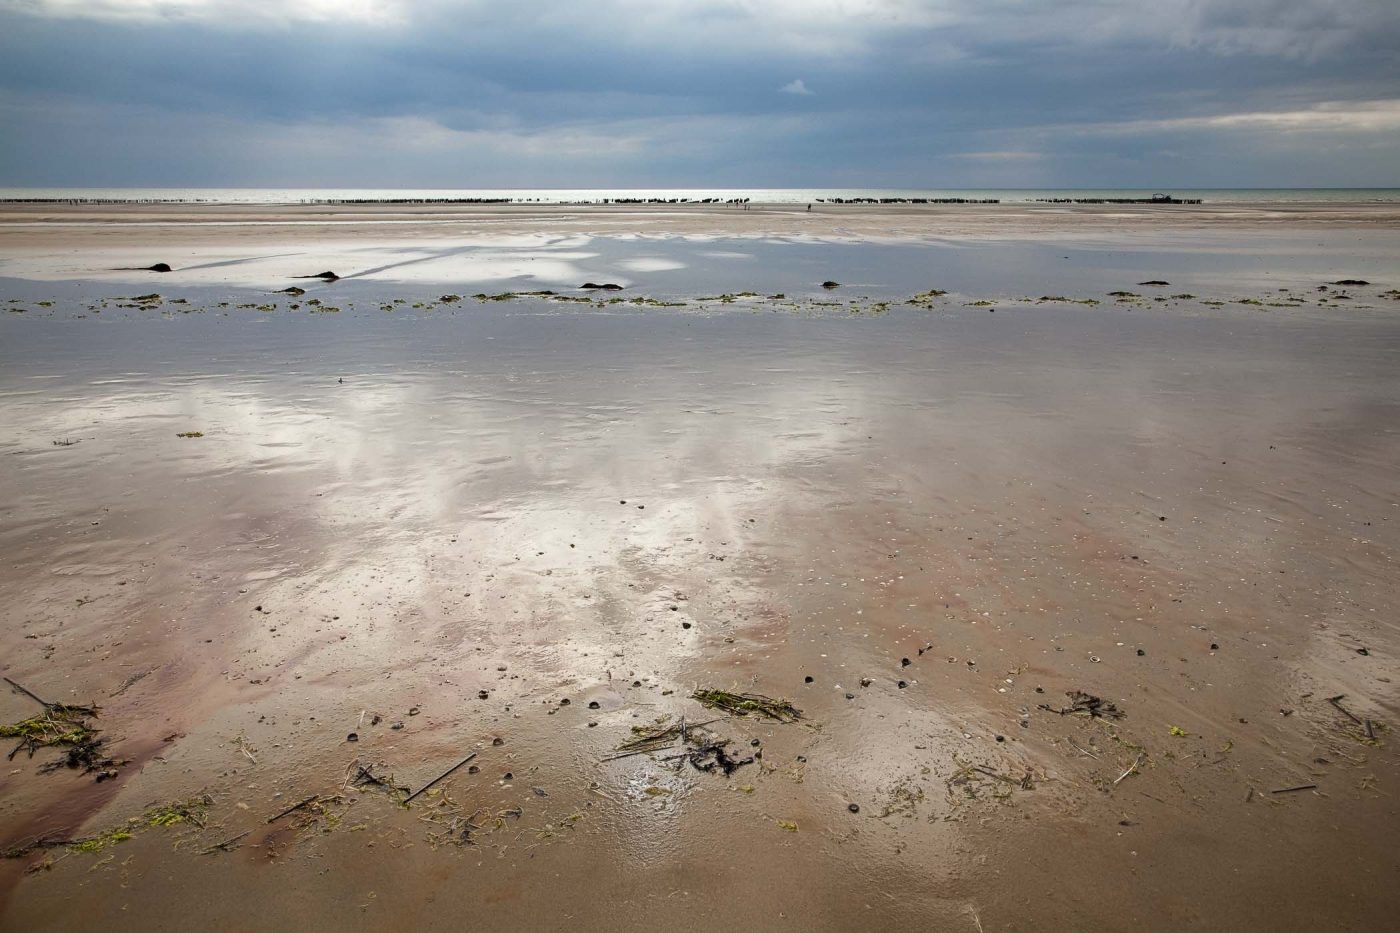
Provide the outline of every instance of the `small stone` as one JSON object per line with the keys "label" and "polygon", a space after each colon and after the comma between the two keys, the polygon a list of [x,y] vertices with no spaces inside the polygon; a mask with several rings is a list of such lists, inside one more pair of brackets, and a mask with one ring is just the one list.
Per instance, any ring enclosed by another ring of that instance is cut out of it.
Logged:
{"label": "small stone", "polygon": [[567,706],[571,704],[570,698],[562,698],[559,702],[559,706]]}
{"label": "small stone", "polygon": [[588,703],[588,708],[592,710],[596,710],[600,708],[600,703],[595,700]]}
{"label": "small stone", "polygon": [[692,627],[692,623],[688,622],[682,622],[682,628],[688,630]]}
{"label": "small stone", "polygon": [[848,700],[853,700],[856,696],[852,693],[847,692],[844,697]]}
{"label": "small stone", "polygon": [[507,781],[513,781],[513,772],[506,772],[503,776],[502,780]]}
{"label": "small stone", "polygon": [[813,683],[814,679],[811,675],[804,677],[804,683],[808,684]]}
{"label": "small stone", "polygon": [[995,735],[995,741],[999,743],[1005,742],[1005,737],[1002,735]]}
{"label": "small stone", "polygon": [[900,680],[897,684],[898,689],[905,689],[908,685],[906,681]]}
{"label": "small stone", "polygon": [[347,735],[346,742],[359,742],[359,737],[356,732],[352,732]]}
{"label": "small stone", "polygon": [[907,667],[912,663],[910,658],[904,657],[901,661],[901,667]]}
{"label": "small stone", "polygon": [[481,700],[485,700],[489,698],[489,692],[486,690],[480,690],[478,693],[478,698]]}
{"label": "small stone", "polygon": [[751,746],[755,747],[759,746],[762,742],[757,738],[755,738],[750,741]]}
{"label": "small stone", "polygon": [[850,813],[855,814],[860,813],[860,808],[858,804],[854,803],[850,803],[847,808]]}
{"label": "small stone", "polygon": [[1211,651],[1220,650],[1218,643],[1211,643],[1210,648]]}
{"label": "small stone", "polygon": [[419,707],[415,706],[410,708],[408,712],[408,716],[415,716],[419,715],[420,711]]}
{"label": "small stone", "polygon": [[496,747],[503,746],[504,742],[503,738],[499,737],[494,737],[492,740],[492,745]]}
{"label": "small stone", "polygon": [[477,774],[480,770],[479,766],[475,765],[470,765],[468,768],[468,774]]}

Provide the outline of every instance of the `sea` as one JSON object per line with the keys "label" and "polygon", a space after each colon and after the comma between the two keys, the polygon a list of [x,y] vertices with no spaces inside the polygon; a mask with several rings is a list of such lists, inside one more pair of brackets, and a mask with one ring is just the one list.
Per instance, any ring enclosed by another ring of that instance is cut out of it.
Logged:
{"label": "sea", "polygon": [[1205,189],[1085,188],[1030,189],[1026,188],[952,189],[808,188],[544,188],[522,189],[452,188],[92,188],[54,187],[50,188],[0,188],[0,202],[66,201],[88,203],[324,204],[345,202],[372,203],[483,202],[529,204],[583,204],[639,202],[711,203],[747,200],[754,203],[787,204],[873,199],[994,201],[1008,203],[1062,200],[1087,200],[1148,199],[1158,195],[1213,204],[1276,202],[1295,203],[1400,203],[1400,188],[1209,188]]}

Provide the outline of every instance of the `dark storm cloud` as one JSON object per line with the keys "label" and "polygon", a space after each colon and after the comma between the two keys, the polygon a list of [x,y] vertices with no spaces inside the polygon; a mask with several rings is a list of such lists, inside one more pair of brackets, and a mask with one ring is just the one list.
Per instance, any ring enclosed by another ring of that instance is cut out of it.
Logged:
{"label": "dark storm cloud", "polygon": [[357,0],[0,0],[0,184],[651,185],[1383,185],[1400,183],[1400,17],[1383,2],[1207,0],[1165,2],[906,0],[605,0],[593,3],[372,2]]}

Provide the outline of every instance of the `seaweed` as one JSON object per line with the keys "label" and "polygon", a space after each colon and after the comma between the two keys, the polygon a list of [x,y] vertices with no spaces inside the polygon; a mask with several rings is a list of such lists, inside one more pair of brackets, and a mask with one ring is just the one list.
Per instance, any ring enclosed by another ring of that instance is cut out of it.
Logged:
{"label": "seaweed", "polygon": [[1038,708],[1062,715],[1086,715],[1090,718],[1122,719],[1124,714],[1113,703],[1096,696],[1077,690],[1065,692],[1072,702],[1069,707],[1057,709],[1047,704],[1039,704]]}
{"label": "seaweed", "polygon": [[114,776],[116,762],[106,755],[104,739],[88,720],[97,716],[99,707],[47,702],[8,678],[3,678],[14,688],[40,704],[44,708],[42,713],[8,725],[0,725],[0,738],[15,738],[20,740],[7,756],[10,761],[23,750],[31,757],[42,748],[62,749],[62,756],[41,766],[40,773],[48,773],[64,767],[82,769],[84,773],[99,771],[99,780]]}
{"label": "seaweed", "polygon": [[735,715],[744,716],[752,713],[774,719],[780,722],[795,722],[802,718],[802,711],[785,700],[778,700],[758,694],[744,694],[715,689],[699,689],[692,694],[692,698],[708,708],[720,709]]}

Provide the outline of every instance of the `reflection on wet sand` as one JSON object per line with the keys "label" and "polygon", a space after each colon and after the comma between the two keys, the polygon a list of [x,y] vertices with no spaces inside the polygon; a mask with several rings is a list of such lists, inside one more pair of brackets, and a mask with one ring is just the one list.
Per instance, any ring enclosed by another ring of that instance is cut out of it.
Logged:
{"label": "reflection on wet sand", "polygon": [[[1174,929],[1184,925],[1373,926],[1397,906],[1388,890],[1338,896],[1394,870],[1391,751],[1352,737],[1322,697],[1343,693],[1369,720],[1395,722],[1391,624],[1382,618],[1395,584],[1400,329],[1386,316],[1162,314],[1058,306],[868,315],[565,313],[529,301],[452,315],[221,316],[5,322],[0,433],[6,673],[65,702],[96,700],[129,765],[103,785],[72,773],[39,778],[24,759],[4,783],[6,844],[48,832],[97,832],[157,803],[210,794],[207,831],[144,834],[95,856],[67,855],[41,875],[7,862],[6,924],[20,929],[165,925],[455,928],[469,920],[503,928],[695,929],[741,920],[764,929]],[[642,756],[603,762],[619,745],[663,716],[711,717],[687,697],[699,685],[790,698],[805,714],[797,725],[736,718],[716,728],[757,760],[727,777]],[[408,811],[346,777],[365,763],[415,789],[474,749],[479,757]],[[1074,689],[1113,699],[1127,714],[1117,723],[1057,713]],[[1248,870],[1260,851],[1307,841],[1309,858]],[[328,801],[273,824],[264,820],[314,793]],[[1306,782],[1323,790],[1299,799],[1270,792]],[[245,830],[241,848],[194,855]],[[6,722],[28,713],[17,695],[4,699]]]}

